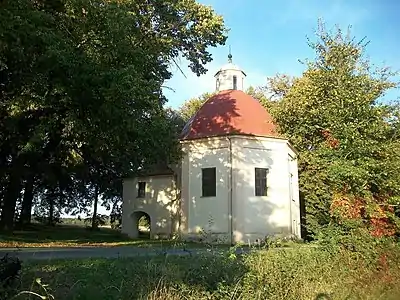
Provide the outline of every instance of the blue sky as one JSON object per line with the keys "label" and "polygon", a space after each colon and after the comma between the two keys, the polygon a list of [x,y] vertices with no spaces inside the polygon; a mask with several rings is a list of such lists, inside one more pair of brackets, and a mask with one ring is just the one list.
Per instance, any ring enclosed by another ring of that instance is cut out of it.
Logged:
{"label": "blue sky", "polygon": [[[241,67],[247,74],[246,86],[251,85],[255,86],[264,84],[267,77],[280,73],[299,76],[305,68],[297,60],[314,57],[313,51],[308,47],[306,37],[313,38],[318,19],[321,18],[325,21],[327,29],[331,29],[337,24],[345,31],[350,24],[352,34],[359,40],[366,36],[370,43],[367,47],[367,53],[373,63],[379,66],[391,66],[396,70],[400,70],[400,21],[397,16],[400,11],[400,0],[279,0],[200,0],[201,3],[212,6],[217,13],[223,16],[226,24],[230,30],[226,45],[218,48],[210,48],[213,55],[214,60],[207,65],[208,71],[206,75],[198,77],[189,70],[184,60],[179,64],[185,73],[186,79],[176,68],[172,69],[174,77],[164,84],[176,91],[165,89],[165,94],[169,100],[168,106],[179,107],[185,100],[199,95],[204,92],[213,91],[215,86],[213,75],[219,67],[226,63],[229,50],[228,45],[231,45],[234,63]],[[389,100],[400,96],[399,90],[393,90],[384,97]]]}

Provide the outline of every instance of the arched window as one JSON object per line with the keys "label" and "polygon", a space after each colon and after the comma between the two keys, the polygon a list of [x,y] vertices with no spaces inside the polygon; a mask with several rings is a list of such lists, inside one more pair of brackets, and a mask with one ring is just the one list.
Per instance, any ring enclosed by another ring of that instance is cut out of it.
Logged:
{"label": "arched window", "polygon": [[237,76],[234,75],[233,78],[233,89],[236,90],[237,90]]}

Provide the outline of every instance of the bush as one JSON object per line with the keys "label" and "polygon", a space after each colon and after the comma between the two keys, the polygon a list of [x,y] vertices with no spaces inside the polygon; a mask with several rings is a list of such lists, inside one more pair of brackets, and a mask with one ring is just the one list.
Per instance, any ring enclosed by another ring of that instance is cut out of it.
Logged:
{"label": "bush", "polygon": [[15,292],[19,282],[19,277],[21,269],[21,262],[18,258],[14,257],[9,257],[7,253],[3,258],[0,259],[0,299],[5,299]]}

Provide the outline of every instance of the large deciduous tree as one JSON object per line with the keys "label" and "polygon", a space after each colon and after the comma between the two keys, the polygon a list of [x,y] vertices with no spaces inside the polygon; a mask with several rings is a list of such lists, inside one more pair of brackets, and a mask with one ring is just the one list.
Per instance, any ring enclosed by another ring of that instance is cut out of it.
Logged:
{"label": "large deciduous tree", "polygon": [[54,195],[75,194],[85,195],[84,188],[99,186],[98,195],[107,194],[114,190],[112,182],[133,173],[144,164],[160,159],[169,160],[178,143],[170,137],[175,134],[163,106],[166,100],[162,94],[161,86],[165,80],[171,78],[169,67],[179,55],[187,59],[193,72],[199,75],[206,72],[205,64],[211,61],[211,56],[207,49],[224,43],[226,38],[223,19],[210,8],[191,0],[166,1],[108,0],[91,1],[81,0],[52,1],[46,0],[14,0],[0,3],[0,10],[0,169],[2,210],[0,226],[4,229],[12,229],[17,201],[21,199],[24,207],[21,217],[29,220],[28,212],[37,191],[43,191],[51,201]]}
{"label": "large deciduous tree", "polygon": [[[389,223],[392,209],[388,208],[400,194],[400,152],[398,119],[396,107],[388,103],[379,101],[389,89],[394,88],[396,84],[393,80],[395,74],[388,68],[374,68],[369,61],[364,58],[366,44],[364,40],[357,42],[349,33],[345,34],[339,29],[334,32],[327,32],[321,22],[316,41],[308,43],[316,54],[316,60],[306,62],[306,70],[301,77],[291,80],[290,84],[284,84],[281,90],[279,103],[272,111],[281,131],[285,134],[300,152],[300,192],[306,203],[307,218],[309,229],[314,232],[337,217],[338,210],[341,218],[360,218],[374,234],[379,235],[386,233],[393,234],[393,227],[375,228],[376,218],[384,219]],[[379,212],[382,217],[376,217]]]}

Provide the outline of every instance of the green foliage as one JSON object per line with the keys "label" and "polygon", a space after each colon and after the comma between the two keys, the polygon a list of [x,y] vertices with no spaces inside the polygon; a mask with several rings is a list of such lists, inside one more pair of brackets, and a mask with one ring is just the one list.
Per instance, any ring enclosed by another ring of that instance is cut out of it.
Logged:
{"label": "green foliage", "polygon": [[271,77],[267,78],[267,83],[268,89],[267,89],[270,94],[272,99],[280,99],[288,94],[288,93],[292,87],[296,78],[295,77],[284,74],[278,74],[274,77]]}
{"label": "green foliage", "polygon": [[30,278],[40,277],[51,289],[51,294],[58,300],[70,298],[123,299],[226,299],[321,299],[324,295],[330,299],[396,299],[400,294],[398,283],[400,276],[398,266],[400,259],[398,245],[386,246],[385,251],[377,250],[377,255],[362,256],[349,250],[330,250],[324,247],[299,247],[256,252],[246,255],[231,256],[228,252],[222,254],[179,257],[175,256],[146,258],[99,259],[61,260],[48,262],[32,261],[27,264],[23,274],[23,288],[29,289],[33,288],[33,292],[43,292],[36,284],[32,286]]}
{"label": "green foliage", "polygon": [[[103,214],[97,214],[95,221],[96,227],[91,229],[99,229],[99,226],[105,226],[107,223],[108,216]],[[89,218],[85,218],[84,223],[88,226],[92,224],[93,224],[93,217],[87,217]]]}
{"label": "green foliage", "polygon": [[394,73],[388,68],[374,68],[364,57],[366,43],[362,40],[358,43],[349,33],[345,35],[339,28],[334,32],[327,32],[321,22],[315,42],[308,41],[310,46],[315,52],[316,60],[306,61],[306,70],[301,77],[293,79],[278,77],[270,81],[273,94],[279,96],[278,104],[271,110],[279,126],[281,132],[285,134],[299,152],[300,186],[301,197],[305,200],[309,229],[315,231],[322,225],[329,223],[331,219],[329,210],[334,196],[339,193],[361,197],[367,202],[386,203],[391,197],[400,195],[400,157],[398,131],[398,106],[380,103],[379,99],[390,89],[395,87],[396,83],[392,80]]}
{"label": "green foliage", "polygon": [[[34,186],[32,195],[23,198],[22,205],[29,214],[34,199],[56,194],[60,207],[78,211],[83,210],[97,198],[90,194],[96,188],[107,206],[121,195],[121,178],[135,174],[140,167],[158,160],[172,162],[179,156],[176,137],[176,124],[164,107],[166,100],[162,93],[162,84],[172,76],[168,69],[178,56],[188,60],[190,69],[198,75],[206,72],[205,65],[212,59],[208,49],[225,43],[226,33],[222,17],[215,14],[212,9],[193,0],[167,2],[149,1],[145,4],[135,0],[90,1],[78,0],[56,1],[44,1],[17,0],[2,2],[0,13],[0,34],[2,41],[0,48],[0,172],[2,209],[1,228],[12,229],[17,203],[25,186],[32,182]],[[49,219],[53,218],[54,204],[49,204]],[[27,216],[22,214],[20,220]]]}
{"label": "green foliage", "polygon": [[204,103],[211,97],[216,94],[215,92],[213,93],[204,93],[198,97],[192,98],[188,100],[187,100],[179,107],[178,112],[179,116],[186,122],[193,116],[194,116]]}
{"label": "green foliage", "polygon": [[149,228],[150,224],[150,220],[145,216],[143,216],[139,219],[138,224],[139,226],[143,226],[144,227]]}
{"label": "green foliage", "polygon": [[265,88],[261,87],[257,87],[255,88],[251,86],[244,92],[250,95],[255,99],[259,101],[265,109],[269,112],[273,110],[278,103],[275,101],[269,96],[267,94],[268,91]]}

